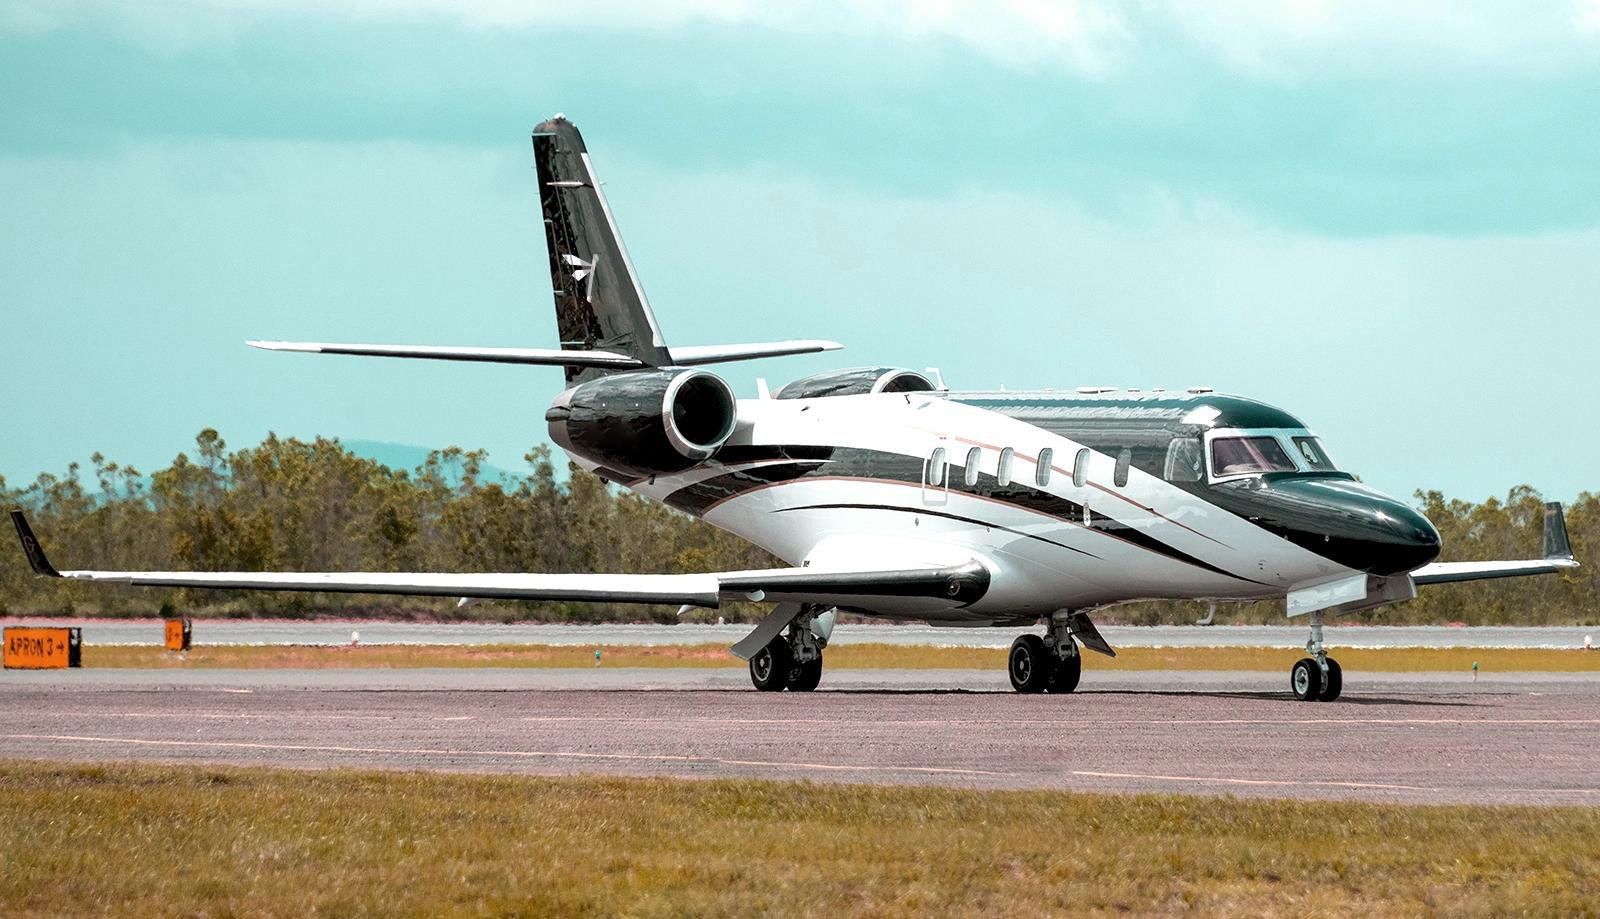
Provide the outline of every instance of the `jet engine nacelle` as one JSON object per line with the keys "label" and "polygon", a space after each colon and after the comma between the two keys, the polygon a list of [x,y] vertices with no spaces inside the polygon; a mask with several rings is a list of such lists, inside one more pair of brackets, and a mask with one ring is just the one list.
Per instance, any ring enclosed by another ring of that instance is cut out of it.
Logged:
{"label": "jet engine nacelle", "polygon": [[892,393],[934,391],[936,386],[920,373],[898,368],[877,367],[873,368],[856,368],[824,372],[796,380],[782,387],[773,397],[779,399],[813,398],[887,392]]}
{"label": "jet engine nacelle", "polygon": [[641,476],[683,471],[713,456],[734,432],[738,402],[728,384],[712,372],[695,369],[664,369],[618,373],[595,379],[561,393],[545,413],[551,438],[568,451],[600,464],[605,468]]}

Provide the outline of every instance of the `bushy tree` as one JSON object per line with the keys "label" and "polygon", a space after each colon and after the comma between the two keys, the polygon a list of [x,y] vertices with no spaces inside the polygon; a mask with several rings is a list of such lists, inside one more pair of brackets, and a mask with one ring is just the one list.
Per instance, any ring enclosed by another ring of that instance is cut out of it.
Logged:
{"label": "bushy tree", "polygon": [[[523,476],[485,479],[486,453],[453,448],[432,452],[417,469],[397,470],[351,453],[336,440],[268,437],[258,445],[232,451],[215,429],[200,431],[194,449],[149,476],[94,454],[92,488],[77,464],[18,489],[0,479],[0,500],[26,509],[51,552],[64,565],[118,569],[635,572],[672,573],[759,568],[778,564],[760,548],[681,513],[618,489],[571,465],[560,478],[548,447],[537,447],[525,457],[531,470]],[[31,577],[19,550],[0,551],[0,615],[149,615],[165,608],[201,615],[308,615],[321,613],[570,620],[675,619],[673,608],[577,603],[486,603],[459,610],[448,599],[119,588]],[[1426,587],[1417,600],[1364,615],[1372,622],[1566,624],[1600,622],[1599,563],[1563,575]],[[1536,557],[1544,518],[1541,497],[1531,487],[1519,486],[1501,498],[1476,503],[1418,491],[1415,503],[1442,531],[1446,560]],[[1120,605],[1101,613],[1104,621],[1187,622],[1205,615],[1204,603],[1156,602]],[[1570,532],[1579,559],[1600,542],[1600,497],[1586,492],[1567,509]],[[1283,622],[1280,600],[1222,607],[1223,621]],[[747,603],[710,614],[745,619],[761,614],[762,607]]]}

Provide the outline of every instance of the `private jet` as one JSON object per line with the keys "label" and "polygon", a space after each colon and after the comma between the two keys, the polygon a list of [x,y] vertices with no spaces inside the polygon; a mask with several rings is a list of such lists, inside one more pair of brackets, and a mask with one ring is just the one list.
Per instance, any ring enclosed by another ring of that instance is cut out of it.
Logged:
{"label": "private jet", "polygon": [[1185,390],[953,391],[933,372],[874,366],[819,373],[742,400],[708,364],[839,349],[820,340],[669,347],[647,301],[577,127],[559,114],[535,128],[532,143],[559,337],[559,348],[459,347],[252,341],[266,350],[563,367],[567,385],[544,414],[550,436],[579,467],[751,541],[791,567],[693,574],[57,571],[18,510],[11,515],[36,575],[142,586],[397,594],[459,598],[661,604],[714,609],[732,600],[771,605],[752,632],[732,646],[759,691],[812,691],[821,681],[824,657],[839,611],[945,626],[1027,628],[1010,646],[1007,673],[1018,693],[1070,693],[1080,684],[1082,648],[1115,656],[1090,616],[1111,605],[1142,599],[1283,600],[1288,617],[1307,617],[1310,641],[1289,674],[1296,699],[1330,701],[1342,695],[1342,669],[1323,644],[1323,619],[1411,600],[1421,585],[1560,572],[1575,567],[1560,505],[1546,505],[1543,559],[1439,563],[1440,533],[1417,509],[1365,485],[1335,463],[1317,435],[1295,415],[1261,402],[1200,387]]}

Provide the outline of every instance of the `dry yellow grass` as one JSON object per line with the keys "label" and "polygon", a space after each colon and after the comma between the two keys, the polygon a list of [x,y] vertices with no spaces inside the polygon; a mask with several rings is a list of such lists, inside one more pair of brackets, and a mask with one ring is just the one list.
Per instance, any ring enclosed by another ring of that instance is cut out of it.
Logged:
{"label": "dry yellow grass", "polygon": [[[295,646],[224,646],[195,648],[184,656],[153,647],[89,646],[84,649],[83,666],[98,668],[394,668],[443,667],[593,668],[594,646],[502,645],[467,646],[372,645],[357,647]],[[1346,670],[1376,672],[1469,671],[1476,660],[1481,672],[1600,671],[1600,652],[1537,649],[1405,648],[1371,649],[1336,648],[1333,652]],[[1111,658],[1088,652],[1084,667],[1091,670],[1189,669],[1239,671],[1285,671],[1302,653],[1291,649],[1239,648],[1128,648]],[[827,650],[829,669],[1002,669],[1005,665],[1005,649],[948,648],[878,644],[844,644]],[[719,644],[603,648],[603,667],[649,667],[740,668],[745,666]]]}
{"label": "dry yellow grass", "polygon": [[642,916],[857,915],[1121,915],[1600,916],[1600,810],[1579,808],[1435,807],[808,784],[294,771],[193,766],[78,766],[0,761],[0,912],[7,916],[616,915]]}

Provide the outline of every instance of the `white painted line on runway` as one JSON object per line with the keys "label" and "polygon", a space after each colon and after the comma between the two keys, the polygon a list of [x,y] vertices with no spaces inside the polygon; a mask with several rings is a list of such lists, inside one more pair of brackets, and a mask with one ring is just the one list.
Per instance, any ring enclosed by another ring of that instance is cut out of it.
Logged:
{"label": "white painted line on runway", "polygon": [[0,734],[0,739],[58,741],[116,744],[139,746],[371,754],[438,756],[479,756],[509,758],[542,758],[694,763],[735,766],[752,766],[830,771],[889,772],[962,775],[1015,778],[1015,773],[945,767],[890,766],[741,760],[689,755],[605,753],[566,751],[503,751],[493,750],[363,747],[247,742],[166,740],[69,735]]}
{"label": "white painted line on runway", "polygon": [[[599,714],[574,716],[514,716],[516,721],[538,723],[601,723],[651,726],[698,725],[767,726],[819,725],[869,727],[1012,726],[1041,726],[1078,727],[1082,722],[1074,719],[863,719],[850,717],[832,718],[720,718],[611,717]],[[1435,726],[1600,726],[1600,718],[1334,718],[1282,719],[1264,718],[1186,719],[1093,719],[1098,726],[1315,726],[1340,725]],[[44,717],[208,720],[375,721],[402,723],[415,720],[427,723],[477,720],[476,715],[408,717],[404,714],[309,713],[297,712],[140,712],[0,710],[0,720]],[[491,722],[513,720],[488,717]]]}
{"label": "white painted line on runway", "polygon": [[1443,791],[1440,787],[1382,783],[1309,780],[1286,780],[1227,778],[1200,776],[1182,776],[1073,770],[1069,774],[1082,777],[1153,780],[1157,781],[1257,786],[1290,787],[1328,787],[1358,789],[1418,791]]}
{"label": "white painted line on runway", "polygon": [[[519,720],[530,722],[585,722],[628,723],[653,725],[703,724],[754,725],[804,725],[927,726],[970,726],[977,725],[1078,727],[1082,719],[896,719],[892,720],[855,718],[705,718],[610,717],[586,715],[582,716],[520,716]],[[1092,718],[1094,725],[1145,726],[1208,726],[1253,725],[1296,726],[1352,724],[1357,725],[1600,725],[1600,718],[1590,719],[1399,718],[1201,719],[1112,719]]]}

